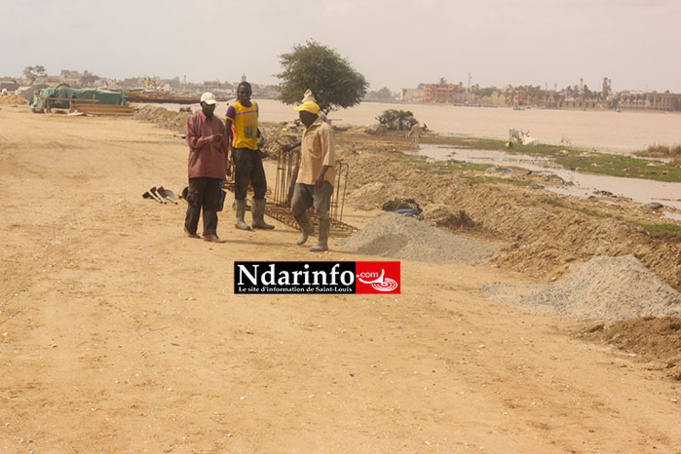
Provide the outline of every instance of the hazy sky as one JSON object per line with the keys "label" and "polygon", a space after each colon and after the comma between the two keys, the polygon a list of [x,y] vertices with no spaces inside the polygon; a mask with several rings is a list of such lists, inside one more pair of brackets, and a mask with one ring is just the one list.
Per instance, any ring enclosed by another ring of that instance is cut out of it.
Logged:
{"label": "hazy sky", "polygon": [[25,66],[44,65],[49,74],[59,74],[62,69],[87,70],[95,74],[119,79],[133,76],[186,77],[188,81],[219,80],[238,81],[243,73],[254,83],[279,83],[275,75],[282,70],[278,56],[311,39],[335,49],[365,76],[374,91],[386,86],[393,91],[416,86],[420,82],[437,82],[442,77],[453,83],[468,83],[468,73],[480,87],[528,84],[551,88],[579,84],[580,78],[593,90],[599,90],[604,76],[612,79],[613,90],[681,91],[681,0],[335,0],[312,2],[292,2],[268,0],[136,0],[101,1],[97,0],[2,0],[0,11],[0,76],[20,76]]}

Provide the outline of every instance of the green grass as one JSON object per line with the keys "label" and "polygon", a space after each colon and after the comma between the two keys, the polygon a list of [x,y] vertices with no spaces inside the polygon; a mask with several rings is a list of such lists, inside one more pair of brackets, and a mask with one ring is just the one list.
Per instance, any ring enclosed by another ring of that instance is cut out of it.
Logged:
{"label": "green grass", "polygon": [[677,145],[671,146],[659,144],[654,144],[647,147],[647,149],[635,153],[635,155],[643,157],[654,157],[677,158],[681,158],[681,145]]}
{"label": "green grass", "polygon": [[543,144],[528,146],[514,144],[509,148],[506,141],[491,139],[464,137],[427,135],[421,139],[421,143],[447,145],[463,148],[500,151],[510,153],[518,153],[549,158],[566,169],[574,169],[584,173],[604,174],[612,176],[647,179],[666,182],[681,182],[681,167],[646,159],[627,157],[574,148]]}
{"label": "green grass", "polygon": [[569,208],[568,206],[564,204],[561,200],[549,197],[548,197],[543,200],[543,202],[556,207],[567,208],[565,209]]}
{"label": "green grass", "polygon": [[539,187],[533,182],[524,180],[510,179],[487,176],[476,176],[466,178],[467,181],[472,184],[486,184],[493,183],[506,184],[514,186],[523,187]]}
{"label": "green grass", "polygon": [[638,178],[667,182],[681,182],[681,167],[676,167],[649,160],[597,153],[586,153],[582,152],[578,154],[570,154],[558,157],[554,160],[564,167],[587,173],[593,173],[602,174],[619,177]]}
{"label": "green grass", "polygon": [[681,226],[674,224],[645,224],[637,222],[632,223],[644,229],[654,236],[664,236],[668,235],[681,236]]}
{"label": "green grass", "polygon": [[612,217],[610,214],[602,213],[584,208],[574,208],[564,204],[561,200],[549,197],[542,200],[549,205],[566,209],[578,212],[584,214],[588,216],[602,218],[608,218]]}

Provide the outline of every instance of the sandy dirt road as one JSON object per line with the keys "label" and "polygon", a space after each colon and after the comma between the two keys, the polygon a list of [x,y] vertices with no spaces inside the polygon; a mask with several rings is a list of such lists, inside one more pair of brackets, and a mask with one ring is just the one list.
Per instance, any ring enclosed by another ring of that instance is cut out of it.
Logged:
{"label": "sandy dirt road", "polygon": [[[169,132],[132,120],[30,114],[27,109],[4,106],[0,113],[0,266],[0,453],[294,453],[466,453],[681,453],[681,393],[678,384],[663,377],[659,367],[569,337],[573,322],[534,315],[485,300],[477,287],[490,282],[524,283],[528,278],[487,265],[471,267],[402,262],[402,295],[245,296],[232,294],[234,260],[315,260],[321,257],[293,245],[298,232],[275,221],[276,231],[251,233],[234,230],[231,210],[222,214],[217,232],[229,242],[217,245],[184,237],[182,229],[185,205],[159,205],[140,196],[150,186],[161,185],[179,192],[186,180],[186,145]],[[332,251],[321,256],[322,260],[368,260],[372,258],[343,252],[332,240]],[[348,223],[365,223],[367,214],[347,217]]]}

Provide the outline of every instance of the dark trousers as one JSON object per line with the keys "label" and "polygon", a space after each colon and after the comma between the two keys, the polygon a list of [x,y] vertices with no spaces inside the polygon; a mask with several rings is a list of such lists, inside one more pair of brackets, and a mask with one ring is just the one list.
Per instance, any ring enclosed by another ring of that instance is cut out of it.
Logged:
{"label": "dark trousers", "polygon": [[217,215],[220,199],[220,179],[204,177],[189,178],[189,187],[187,197],[188,206],[185,219],[185,227],[188,232],[193,233],[197,233],[198,224],[201,211],[203,211],[203,222],[204,226],[203,235],[216,234],[218,220]]}
{"label": "dark trousers", "polygon": [[258,150],[253,150],[246,148],[235,148],[232,152],[233,159],[235,164],[235,200],[246,200],[249,182],[251,182],[254,190],[254,199],[264,199],[267,189],[267,183],[264,168],[262,162],[261,152]]}
{"label": "dark trousers", "polygon": [[314,207],[316,217],[321,220],[329,219],[330,201],[334,188],[328,181],[324,181],[322,189],[316,189],[315,185],[310,185],[299,183],[295,184],[294,192],[291,206],[293,216],[297,218],[307,211],[310,207]]}

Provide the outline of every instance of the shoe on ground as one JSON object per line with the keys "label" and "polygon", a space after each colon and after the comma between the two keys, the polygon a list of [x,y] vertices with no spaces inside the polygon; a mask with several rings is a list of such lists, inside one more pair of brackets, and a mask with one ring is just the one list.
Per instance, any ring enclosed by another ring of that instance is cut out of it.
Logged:
{"label": "shoe on ground", "polygon": [[196,233],[191,233],[190,230],[189,232],[185,226],[184,230],[185,234],[190,238],[195,239],[200,239],[201,237]]}
{"label": "shoe on ground", "polygon": [[221,239],[215,234],[209,234],[203,236],[204,241],[212,242],[217,243],[225,243],[226,241]]}

